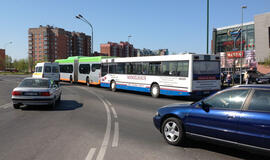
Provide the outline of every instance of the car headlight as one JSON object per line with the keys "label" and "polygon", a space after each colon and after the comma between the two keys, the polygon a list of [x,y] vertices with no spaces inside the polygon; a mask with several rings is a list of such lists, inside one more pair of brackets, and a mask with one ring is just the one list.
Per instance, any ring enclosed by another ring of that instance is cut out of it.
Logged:
{"label": "car headlight", "polygon": [[158,111],[157,113],[156,111],[155,116],[160,116]]}

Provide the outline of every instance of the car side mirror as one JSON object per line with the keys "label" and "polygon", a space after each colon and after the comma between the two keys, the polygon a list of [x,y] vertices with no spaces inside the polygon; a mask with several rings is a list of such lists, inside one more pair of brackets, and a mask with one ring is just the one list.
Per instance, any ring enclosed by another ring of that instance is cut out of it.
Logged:
{"label": "car side mirror", "polygon": [[207,112],[209,112],[210,106],[203,101],[202,100],[199,104],[200,107]]}
{"label": "car side mirror", "polygon": [[53,87],[54,88],[58,88],[58,85],[54,84]]}

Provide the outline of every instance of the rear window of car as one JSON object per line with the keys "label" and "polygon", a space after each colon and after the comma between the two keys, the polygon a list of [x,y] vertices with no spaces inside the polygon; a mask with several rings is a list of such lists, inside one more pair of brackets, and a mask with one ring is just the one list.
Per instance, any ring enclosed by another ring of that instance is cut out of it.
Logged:
{"label": "rear window of car", "polygon": [[270,91],[268,90],[255,90],[255,92],[254,93],[250,104],[248,110],[257,111],[270,112]]}
{"label": "rear window of car", "polygon": [[45,66],[45,73],[51,73],[51,66]]}
{"label": "rear window of car", "polygon": [[22,81],[19,85],[19,87],[28,88],[49,88],[50,84],[50,81],[45,79],[46,80],[42,79],[26,79]]}

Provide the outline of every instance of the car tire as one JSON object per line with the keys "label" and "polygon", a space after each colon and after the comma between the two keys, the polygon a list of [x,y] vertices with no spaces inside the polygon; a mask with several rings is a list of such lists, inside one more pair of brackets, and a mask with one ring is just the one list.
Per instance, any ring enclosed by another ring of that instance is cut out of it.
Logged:
{"label": "car tire", "polygon": [[185,134],[182,122],[178,119],[173,117],[165,120],[162,125],[161,131],[165,140],[166,140],[168,144],[174,145],[176,146],[183,145],[185,140]]}
{"label": "car tire", "polygon": [[114,81],[112,81],[110,86],[111,90],[111,91],[116,92],[116,82]]}
{"label": "car tire", "polygon": [[160,88],[158,84],[153,84],[151,88],[151,93],[152,97],[157,98],[159,97],[160,93]]}
{"label": "car tire", "polygon": [[49,105],[50,109],[55,109],[56,104],[55,100],[53,103]]}
{"label": "car tire", "polygon": [[13,108],[16,109],[20,109],[20,105],[18,104],[13,104]]}
{"label": "car tire", "polygon": [[61,99],[61,94],[60,94],[57,100],[57,103],[60,103]]}

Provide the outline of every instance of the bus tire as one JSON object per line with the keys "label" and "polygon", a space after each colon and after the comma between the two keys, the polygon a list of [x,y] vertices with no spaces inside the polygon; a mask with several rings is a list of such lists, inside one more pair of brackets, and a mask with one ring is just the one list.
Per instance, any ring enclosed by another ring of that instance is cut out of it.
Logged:
{"label": "bus tire", "polygon": [[116,82],[114,81],[112,81],[110,86],[111,90],[111,91],[115,92],[116,90]]}
{"label": "bus tire", "polygon": [[86,80],[86,84],[89,88],[90,86],[89,77],[87,77]]}
{"label": "bus tire", "polygon": [[160,92],[160,88],[158,84],[153,84],[151,87],[151,93],[152,97],[157,98],[159,97]]}
{"label": "bus tire", "polygon": [[70,76],[70,84],[72,84],[73,83],[72,78],[72,76]]}

